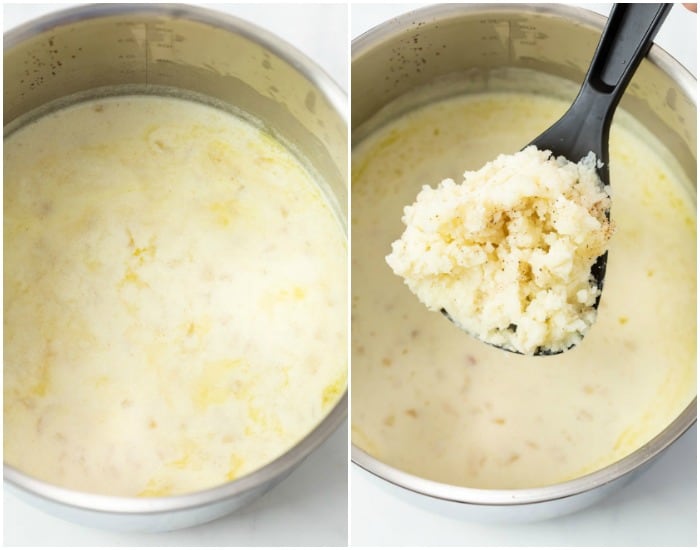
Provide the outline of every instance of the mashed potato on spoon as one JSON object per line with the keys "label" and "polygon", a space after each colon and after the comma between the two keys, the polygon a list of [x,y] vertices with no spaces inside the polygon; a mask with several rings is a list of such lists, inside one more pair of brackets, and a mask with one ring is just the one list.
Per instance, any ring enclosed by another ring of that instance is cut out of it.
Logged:
{"label": "mashed potato on spoon", "polygon": [[595,171],[596,158],[591,154],[577,164],[532,146],[512,155],[501,155],[478,170],[465,172],[461,185],[448,178],[434,188],[425,185],[413,204],[405,208],[402,220],[407,227],[400,239],[394,242],[386,260],[396,274],[402,277],[411,290],[430,310],[446,312],[457,325],[485,342],[508,350],[530,355],[543,351],[557,353],[576,345],[594,322],[600,289],[591,274],[591,267],[606,250],[613,229],[606,213],[610,210],[610,198]]}

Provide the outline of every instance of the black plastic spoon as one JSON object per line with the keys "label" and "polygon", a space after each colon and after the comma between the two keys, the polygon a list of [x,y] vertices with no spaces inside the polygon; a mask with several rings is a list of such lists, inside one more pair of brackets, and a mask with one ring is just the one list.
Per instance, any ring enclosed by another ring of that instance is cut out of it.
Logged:
{"label": "black plastic spoon", "polygon": [[[635,71],[648,52],[659,29],[674,4],[614,4],[590,65],[578,94],[571,106],[559,120],[529,144],[541,150],[549,150],[556,156],[563,156],[575,164],[592,152],[600,162],[596,168],[603,185],[610,185],[608,143],[610,126],[614,111]],[[607,262],[607,252],[597,259],[591,270],[592,277],[602,292]],[[540,347],[535,351],[535,355],[551,355],[561,353]],[[446,310],[442,309],[442,313],[454,322]],[[595,304],[597,309],[600,299],[600,294]]]}
{"label": "black plastic spoon", "polygon": [[[609,154],[608,145],[610,125],[614,111],[635,71],[648,52],[659,29],[674,4],[634,4],[614,4],[580,91],[568,111],[553,125],[530,143],[541,150],[549,150],[556,156],[563,156],[573,162],[578,162],[592,151],[602,163],[596,170],[604,185],[609,185]],[[607,253],[598,258],[592,269],[592,274],[601,290],[603,285],[607,257]]]}

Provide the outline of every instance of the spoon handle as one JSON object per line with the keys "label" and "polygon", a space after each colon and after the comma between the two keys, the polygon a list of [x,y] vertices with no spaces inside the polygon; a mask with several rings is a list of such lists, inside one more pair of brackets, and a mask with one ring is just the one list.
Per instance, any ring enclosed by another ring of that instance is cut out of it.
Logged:
{"label": "spoon handle", "polygon": [[[608,136],[613,113],[636,69],[650,49],[654,38],[673,5],[665,4],[617,3],[613,7],[578,95],[567,113],[561,120],[576,118],[580,125],[573,143],[568,136],[567,157],[575,162],[584,157],[592,150],[603,164],[599,172],[604,182],[608,183]],[[571,132],[571,127],[561,126],[535,140],[539,148],[556,149],[559,142],[565,140],[564,132]]]}
{"label": "spoon handle", "polygon": [[619,101],[636,69],[648,52],[655,36],[672,7],[672,4],[644,4],[640,3],[622,4],[618,3],[614,5],[594,55],[593,60],[585,77],[582,92],[587,89],[595,90],[599,95],[607,97],[607,102],[601,101],[599,96],[594,106],[605,114],[612,112]]}

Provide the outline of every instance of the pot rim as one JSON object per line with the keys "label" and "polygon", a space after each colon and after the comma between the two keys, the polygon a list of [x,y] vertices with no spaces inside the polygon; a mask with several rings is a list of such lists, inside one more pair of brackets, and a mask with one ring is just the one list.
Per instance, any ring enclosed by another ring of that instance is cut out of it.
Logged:
{"label": "pot rim", "polygon": [[[164,497],[120,497],[72,490],[33,478],[7,463],[3,464],[3,480],[17,490],[60,504],[99,513],[126,515],[158,514],[199,508],[236,497],[279,479],[288,473],[329,437],[347,417],[348,393],[347,388],[338,401],[313,429],[283,454],[264,466],[235,480],[204,490]],[[55,28],[82,21],[128,14],[189,20],[218,28],[249,39],[280,58],[306,78],[322,96],[326,98],[337,115],[347,125],[347,95],[323,69],[299,50],[274,34],[243,19],[218,11],[182,4],[92,4],[56,11],[31,20],[4,33],[4,55],[14,47],[27,40]]]}
{"label": "pot rim", "polygon": [[[351,447],[351,461],[367,472],[394,485],[424,496],[462,504],[496,507],[527,505],[564,499],[593,490],[616,480],[636,470],[653,459],[674,442],[697,422],[697,396],[691,401],[674,420],[652,439],[625,457],[600,469],[569,481],[541,487],[518,489],[481,489],[447,484],[420,477],[391,466],[373,457],[353,443]],[[424,7],[402,14],[367,31],[352,41],[352,64],[378,45],[414,27],[418,21],[440,22],[461,14],[523,12],[561,17],[583,26],[590,26],[601,32],[608,18],[586,9],[567,5],[547,4],[446,4]],[[655,43],[648,54],[647,59],[666,74],[670,75],[692,102],[696,104],[697,82],[694,76],[679,62]]]}

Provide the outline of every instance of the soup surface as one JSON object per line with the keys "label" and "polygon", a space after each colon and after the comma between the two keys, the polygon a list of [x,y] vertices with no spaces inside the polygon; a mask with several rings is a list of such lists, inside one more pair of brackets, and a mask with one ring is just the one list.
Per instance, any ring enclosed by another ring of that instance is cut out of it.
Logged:
{"label": "soup surface", "polygon": [[125,96],[79,104],[47,115],[9,135],[4,148],[4,450],[6,462],[37,478],[74,489],[113,495],[162,496],[206,488],[243,476],[280,456],[316,426],[345,390],[347,375],[346,276],[347,248],[343,228],[315,181],[292,154],[268,135],[242,119],[199,103],[154,96]]}
{"label": "soup surface", "polygon": [[352,182],[352,442],[376,458],[409,473],[446,483],[481,488],[527,488],[557,483],[589,473],[622,458],[655,436],[688,405],[695,393],[696,303],[696,228],[694,198],[690,188],[664,160],[659,142],[628,116],[618,113],[611,135],[612,216],[616,229],[610,243],[607,274],[597,320],[580,345],[558,356],[524,357],[490,347],[463,333],[439,313],[428,311],[384,262],[392,243],[403,232],[402,211],[424,184],[433,185],[447,177],[460,181],[463,171],[477,169],[501,153],[514,153],[562,115],[568,105],[557,99],[507,93],[464,96],[430,104],[397,118],[370,135],[353,151]]}

